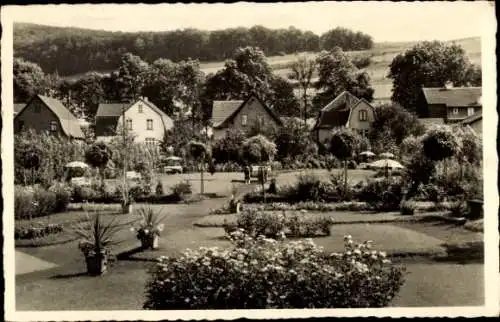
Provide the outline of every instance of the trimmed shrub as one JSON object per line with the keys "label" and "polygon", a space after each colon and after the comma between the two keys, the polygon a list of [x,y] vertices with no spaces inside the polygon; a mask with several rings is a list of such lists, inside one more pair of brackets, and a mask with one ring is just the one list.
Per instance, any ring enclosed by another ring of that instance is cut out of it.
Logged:
{"label": "trimmed shrub", "polygon": [[[367,308],[387,306],[398,293],[404,282],[404,268],[394,264],[386,258],[386,253],[372,250],[370,242],[355,244],[349,235],[345,239],[345,250],[340,253],[327,254],[310,240],[304,241],[279,241],[262,237],[252,238],[239,229],[229,235],[232,246],[224,249],[203,247],[194,251],[188,250],[178,257],[160,257],[155,267],[151,270],[146,289],[146,299],[143,308],[157,310],[178,309],[260,309],[273,308],[278,309],[301,308]],[[193,277],[196,277],[196,287],[193,287]]]}
{"label": "trimmed shrub", "polygon": [[402,180],[391,177],[382,179],[370,180],[360,193],[360,200],[366,202],[377,211],[394,211],[399,210],[400,205],[404,195],[402,184]]}
{"label": "trimmed shrub", "polygon": [[[95,200],[98,196],[98,192],[91,188],[90,187],[74,186],[73,189],[72,194],[72,198],[73,202],[83,202]],[[115,193],[116,195],[116,190]]]}
{"label": "trimmed shrub", "polygon": [[62,212],[66,210],[71,200],[72,194],[72,188],[65,184],[64,184],[59,183],[54,185],[49,188],[49,192],[53,192],[55,195],[56,199],[56,203],[54,207],[54,212]]}
{"label": "trimmed shrub", "polygon": [[183,200],[186,196],[192,194],[192,187],[191,182],[187,180],[183,180],[174,185],[171,189],[172,193],[172,195],[179,199],[179,200]]}
{"label": "trimmed shrub", "polygon": [[256,237],[260,235],[272,238],[279,237],[280,233],[290,237],[311,237],[326,236],[330,234],[329,228],[332,223],[331,219],[327,217],[309,218],[304,218],[303,214],[308,213],[304,210],[299,212],[295,212],[290,215],[285,211],[279,212],[265,212],[254,209],[250,209],[242,212],[238,217],[237,223],[235,228],[239,228],[243,229],[251,236]]}
{"label": "trimmed shrub", "polygon": [[404,201],[401,203],[401,207],[400,210],[402,215],[414,215],[415,211],[417,207],[415,202],[411,201]]}

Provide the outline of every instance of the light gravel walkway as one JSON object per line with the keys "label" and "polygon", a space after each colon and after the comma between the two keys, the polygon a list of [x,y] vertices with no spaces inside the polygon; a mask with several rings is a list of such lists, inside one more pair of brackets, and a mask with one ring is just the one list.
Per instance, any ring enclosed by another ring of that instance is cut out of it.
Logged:
{"label": "light gravel walkway", "polygon": [[19,251],[15,251],[15,269],[16,275],[20,275],[42,270],[53,268],[57,266],[56,264],[46,261]]}

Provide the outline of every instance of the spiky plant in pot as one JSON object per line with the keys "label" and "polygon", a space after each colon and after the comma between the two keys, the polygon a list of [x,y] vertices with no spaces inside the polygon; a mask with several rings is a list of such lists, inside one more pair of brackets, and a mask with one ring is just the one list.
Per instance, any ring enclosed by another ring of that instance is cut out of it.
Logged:
{"label": "spiky plant in pot", "polygon": [[114,236],[120,229],[116,222],[116,217],[106,222],[103,221],[99,212],[95,214],[93,219],[86,213],[89,220],[83,223],[77,224],[74,230],[76,234],[80,237],[79,247],[85,256],[87,267],[87,272],[91,275],[100,275],[107,271],[109,258],[112,256],[111,247],[119,243],[119,241],[114,240]]}
{"label": "spiky plant in pot", "polygon": [[156,249],[159,247],[158,244],[159,235],[163,230],[165,224],[162,223],[166,216],[162,215],[163,208],[156,212],[151,206],[146,206],[138,209],[138,213],[141,218],[138,228],[133,228],[133,230],[137,231],[137,237],[141,242],[141,247],[144,249]]}

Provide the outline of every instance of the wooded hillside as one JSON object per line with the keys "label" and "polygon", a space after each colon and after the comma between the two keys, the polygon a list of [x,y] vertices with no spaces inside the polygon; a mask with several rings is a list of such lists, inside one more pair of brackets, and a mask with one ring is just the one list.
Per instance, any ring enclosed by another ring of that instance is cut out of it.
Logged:
{"label": "wooded hillside", "polygon": [[190,58],[202,61],[218,61],[228,59],[238,47],[253,46],[261,48],[267,56],[288,54],[298,52],[317,52],[323,49],[329,50],[339,45],[344,51],[370,49],[373,45],[373,40],[369,35],[344,28],[335,28],[321,35],[291,27],[287,29],[270,29],[260,26],[209,31],[190,29],[160,32],[137,32],[131,33],[103,31],[86,29],[54,27],[22,23],[14,25],[14,56],[36,63],[47,73],[57,73],[62,76],[82,73],[93,70],[111,70],[119,66],[121,56],[127,52],[140,56],[147,62],[152,62],[159,58],[165,58],[175,61],[186,60]]}

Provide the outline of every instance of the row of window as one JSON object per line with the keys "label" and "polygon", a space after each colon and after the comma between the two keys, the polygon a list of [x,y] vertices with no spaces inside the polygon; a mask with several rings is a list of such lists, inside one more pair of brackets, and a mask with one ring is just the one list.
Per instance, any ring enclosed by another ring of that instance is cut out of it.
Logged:
{"label": "row of window", "polygon": [[[147,119],[147,130],[153,130],[153,120],[151,119]],[[126,126],[128,130],[132,130],[132,121],[131,119],[127,119],[126,122]]]}
{"label": "row of window", "polygon": [[[467,110],[467,115],[469,116],[473,115],[475,110],[474,109],[473,107],[468,107]],[[459,108],[453,108],[452,113],[454,115],[458,115],[459,113]]]}

